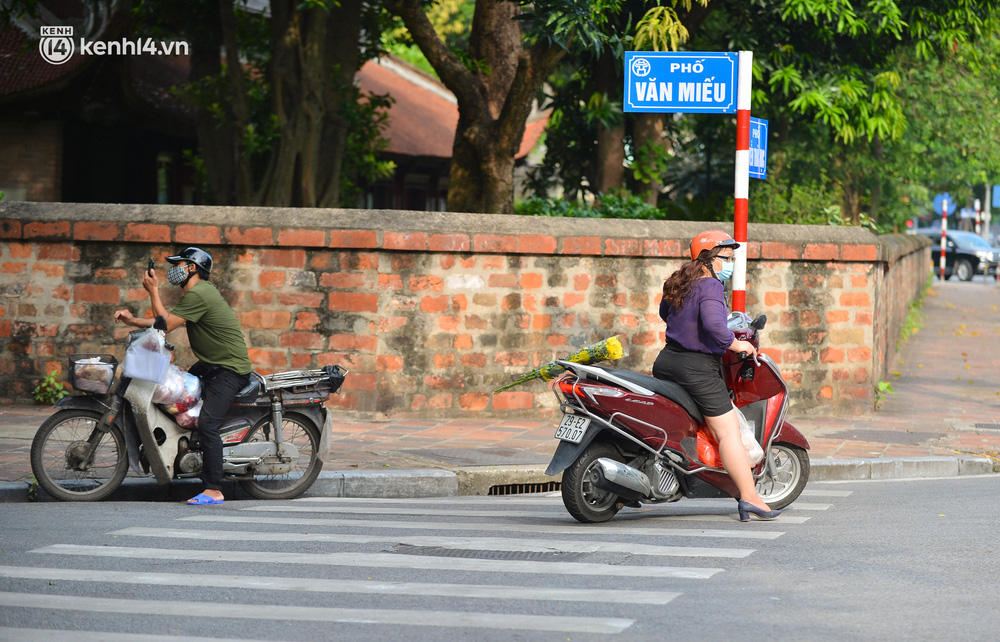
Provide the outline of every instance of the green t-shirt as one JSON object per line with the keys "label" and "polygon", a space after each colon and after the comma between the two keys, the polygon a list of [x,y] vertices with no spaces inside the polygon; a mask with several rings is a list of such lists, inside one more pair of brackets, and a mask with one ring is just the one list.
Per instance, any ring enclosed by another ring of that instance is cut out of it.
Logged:
{"label": "green t-shirt", "polygon": [[201,362],[225,367],[241,375],[248,374],[252,368],[240,325],[230,307],[213,284],[206,281],[200,281],[184,294],[176,307],[172,310],[172,314],[185,319],[190,345],[194,354]]}

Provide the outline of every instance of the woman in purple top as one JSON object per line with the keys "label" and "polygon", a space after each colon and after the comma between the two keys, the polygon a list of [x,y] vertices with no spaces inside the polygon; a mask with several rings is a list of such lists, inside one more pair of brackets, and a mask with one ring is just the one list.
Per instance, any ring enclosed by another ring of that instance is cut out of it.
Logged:
{"label": "woman in purple top", "polygon": [[691,243],[691,260],[669,276],[663,287],[663,297],[660,304],[660,316],[666,323],[666,345],[655,361],[652,372],[655,377],[676,382],[688,392],[704,416],[706,422],[718,444],[722,464],[738,488],[740,516],[752,514],[761,519],[774,519],[781,511],[770,509],[757,492],[746,450],[743,445],[737,415],[722,377],[721,357],[728,350],[753,355],[757,352],[750,342],[737,340],[727,326],[727,309],[723,282],[732,276],[734,251],[740,246],[729,234],[721,231],[710,231],[698,235]]}

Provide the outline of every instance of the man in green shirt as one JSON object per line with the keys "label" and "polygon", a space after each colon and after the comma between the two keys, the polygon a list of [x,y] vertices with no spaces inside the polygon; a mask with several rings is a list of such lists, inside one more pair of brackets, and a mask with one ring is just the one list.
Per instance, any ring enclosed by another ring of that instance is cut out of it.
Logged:
{"label": "man in green shirt", "polygon": [[[203,405],[199,416],[198,427],[203,454],[202,478],[206,489],[187,503],[194,505],[223,504],[222,442],[220,432],[222,421],[237,394],[249,381],[251,365],[240,325],[232,310],[215,287],[208,281],[213,265],[212,257],[198,247],[188,247],[178,254],[166,259],[173,265],[168,272],[168,281],[182,288],[184,294],[176,307],[169,313],[160,300],[158,279],[152,269],[144,273],[143,286],[148,291],[154,314],[165,319],[168,332],[185,324],[191,348],[198,360],[188,371],[201,379]],[[135,327],[151,327],[154,319],[136,318],[126,309],[115,313],[115,320]]]}

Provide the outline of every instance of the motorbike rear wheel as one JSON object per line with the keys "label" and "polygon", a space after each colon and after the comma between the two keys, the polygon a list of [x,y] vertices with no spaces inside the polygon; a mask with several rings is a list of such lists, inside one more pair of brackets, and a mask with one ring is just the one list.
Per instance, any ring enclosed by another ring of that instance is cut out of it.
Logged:
{"label": "motorbike rear wheel", "polygon": [[596,460],[603,457],[624,463],[621,456],[615,448],[608,443],[596,442],[587,447],[576,461],[563,472],[561,491],[564,504],[569,513],[577,520],[584,523],[596,523],[608,521],[620,511],[620,498],[613,493],[598,488],[593,484],[595,464]]}
{"label": "motorbike rear wheel", "polygon": [[[322,467],[322,463],[318,457],[320,438],[319,431],[309,419],[300,415],[288,414],[283,417],[281,430],[283,442],[291,442],[298,450],[299,458],[294,469],[288,473],[279,475],[258,475],[251,479],[240,479],[239,484],[247,493],[258,499],[291,499],[297,497],[311,486],[317,477]],[[253,426],[241,443],[273,440],[273,429],[270,417],[265,417]]]}
{"label": "motorbike rear wheel", "polygon": [[[95,432],[101,418],[99,413],[82,409],[68,409],[57,412],[42,423],[33,440],[30,451],[30,461],[34,476],[40,486],[51,496],[61,501],[98,501],[107,497],[120,487],[128,471],[128,458],[124,436],[118,426],[112,425],[106,433]],[[93,448],[89,447],[92,441],[97,445]]]}
{"label": "motorbike rear wheel", "polygon": [[797,499],[807,484],[810,472],[810,462],[806,451],[800,447],[785,443],[773,443],[768,454],[774,462],[777,475],[773,477],[768,471],[756,484],[757,491],[771,509],[783,509]]}

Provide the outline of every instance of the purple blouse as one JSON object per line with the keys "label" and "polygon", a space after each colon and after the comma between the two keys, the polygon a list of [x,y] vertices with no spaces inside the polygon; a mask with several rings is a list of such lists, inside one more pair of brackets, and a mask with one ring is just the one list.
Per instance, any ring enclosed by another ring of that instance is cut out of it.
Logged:
{"label": "purple blouse", "polygon": [[695,280],[691,290],[680,309],[661,299],[659,315],[668,324],[665,333],[667,341],[678,345],[686,350],[722,356],[735,339],[734,333],[727,328],[728,311],[724,299],[724,286],[716,278],[706,277]]}

